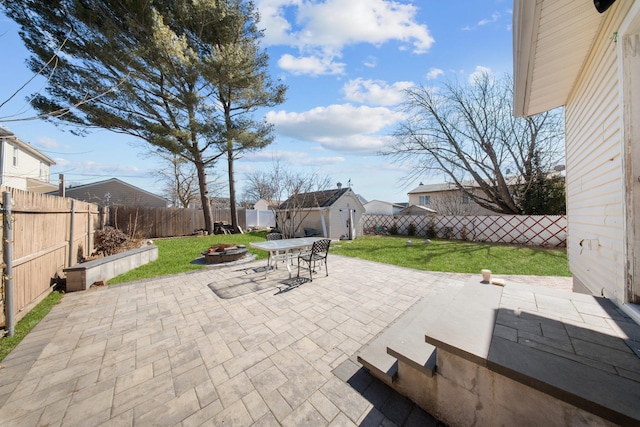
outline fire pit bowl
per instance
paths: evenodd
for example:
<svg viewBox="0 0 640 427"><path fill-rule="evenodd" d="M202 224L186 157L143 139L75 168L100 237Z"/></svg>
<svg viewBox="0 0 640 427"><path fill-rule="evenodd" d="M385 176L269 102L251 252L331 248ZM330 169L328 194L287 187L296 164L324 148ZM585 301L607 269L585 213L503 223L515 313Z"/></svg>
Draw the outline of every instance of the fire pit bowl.
<svg viewBox="0 0 640 427"><path fill-rule="evenodd" d="M236 261L245 257L247 253L247 249L245 245L223 244L218 244L212 246L205 251L202 252L206 264L218 264Z"/></svg>

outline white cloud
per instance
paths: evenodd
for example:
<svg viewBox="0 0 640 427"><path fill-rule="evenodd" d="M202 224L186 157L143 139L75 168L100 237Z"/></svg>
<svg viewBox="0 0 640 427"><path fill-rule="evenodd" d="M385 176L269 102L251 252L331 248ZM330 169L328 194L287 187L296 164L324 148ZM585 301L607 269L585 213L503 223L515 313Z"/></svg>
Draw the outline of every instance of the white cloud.
<svg viewBox="0 0 640 427"><path fill-rule="evenodd" d="M477 79L481 77L481 76L485 74L492 75L493 73L491 69L487 67L481 66L476 66L475 70L469 75L469 79L468 80L471 85L475 84Z"/></svg>
<svg viewBox="0 0 640 427"><path fill-rule="evenodd" d="M369 56L364 62L363 65L369 68L375 68L377 65L377 58L373 56Z"/></svg>
<svg viewBox="0 0 640 427"><path fill-rule="evenodd" d="M387 137L375 135L381 130L396 123L403 117L402 113L396 112L384 107L371 107L363 106L355 107L350 104L342 104L325 107L319 107L300 113L281 111L268 113L266 119L275 125L275 130L277 135L294 139L319 143L323 148L339 151L376 151L388 142Z"/></svg>
<svg viewBox="0 0 640 427"><path fill-rule="evenodd" d="M48 137L40 137L36 139L36 144L40 147L47 149L58 148L62 145L56 140Z"/></svg>
<svg viewBox="0 0 640 427"><path fill-rule="evenodd" d="M333 165L345 162L346 158L342 156L311 156L308 151L304 152L300 151L270 151L267 149L262 151L251 152L244 155L243 160L254 163L265 163L274 164L277 162L299 166L312 166Z"/></svg>
<svg viewBox="0 0 640 427"><path fill-rule="evenodd" d="M490 24L498 21L501 16L501 14L497 12L494 12L491 17L492 18L486 18L479 21L477 25L480 26L482 26Z"/></svg>
<svg viewBox="0 0 640 427"><path fill-rule="evenodd" d="M425 53L430 49L434 41L426 25L418 23L416 19L417 10L416 6L389 0L327 0L323 1L301 0L258 0L257 5L263 24L266 28L264 42L268 45L287 45L297 49L303 58L310 56L308 52L316 52L312 56L330 59L341 56L341 51L345 46L365 43L381 45L389 41L398 41L406 45L410 45L414 53L420 54ZM294 68L300 72L311 69L314 73L323 68L302 66ZM323 69L335 74L333 67Z"/></svg>
<svg viewBox="0 0 640 427"><path fill-rule="evenodd" d="M426 76L427 80L432 80L436 79L440 76L444 75L444 71L443 70L438 68L432 67L429 71Z"/></svg>
<svg viewBox="0 0 640 427"><path fill-rule="evenodd" d="M295 75L299 75L304 74L313 76L324 75L338 75L344 73L345 64L336 62L334 62L332 57L323 57L323 58L315 56L295 57L289 54L285 54L279 59L278 64L281 68Z"/></svg>
<svg viewBox="0 0 640 427"><path fill-rule="evenodd" d="M414 82L403 81L394 83L391 85L383 81L375 80L365 80L361 78L357 78L349 81L343 86L342 90L345 94L345 100L366 104L390 106L400 104L404 99L404 90L414 86Z"/></svg>

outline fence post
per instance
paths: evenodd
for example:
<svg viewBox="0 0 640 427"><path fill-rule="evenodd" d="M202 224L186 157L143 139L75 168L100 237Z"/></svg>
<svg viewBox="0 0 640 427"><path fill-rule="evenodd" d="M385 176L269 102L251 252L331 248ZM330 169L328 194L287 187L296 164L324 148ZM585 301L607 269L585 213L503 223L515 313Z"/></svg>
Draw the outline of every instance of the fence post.
<svg viewBox="0 0 640 427"><path fill-rule="evenodd" d="M74 238L75 216L75 200L71 198L71 213L70 222L69 245L68 266L73 266L73 250Z"/></svg>
<svg viewBox="0 0 640 427"><path fill-rule="evenodd" d="M7 336L14 337L14 329L13 290L12 265L13 233L12 227L11 198L11 193L6 190L3 194L3 231L4 235L3 244L3 255L4 269L3 280L5 288L5 315Z"/></svg>

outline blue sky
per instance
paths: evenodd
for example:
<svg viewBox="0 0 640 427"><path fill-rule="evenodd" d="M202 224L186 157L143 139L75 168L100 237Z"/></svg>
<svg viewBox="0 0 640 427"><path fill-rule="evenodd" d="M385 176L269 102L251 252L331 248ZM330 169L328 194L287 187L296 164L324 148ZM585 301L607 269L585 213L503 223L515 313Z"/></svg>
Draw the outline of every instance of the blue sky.
<svg viewBox="0 0 640 427"><path fill-rule="evenodd" d="M409 170L376 153L392 142L392 134L402 116L399 106L403 89L416 85L436 86L448 80L467 81L475 72L487 70L499 74L512 73L512 2L507 0L422 1L349 0L256 0L265 34L263 45L269 54L271 75L288 85L287 102L263 113L275 127L275 143L260 151L247 154L235 164L238 196L242 196L245 176L257 171L271 172L275 160L291 171L328 176L333 184L351 182L353 190L368 200L408 201L407 192L420 183L403 181ZM15 97L0 107L0 124L57 161L52 170L52 182L57 183L58 174L63 173L67 183L84 184L114 177L158 194L163 192L155 172L166 165L149 154L144 142L107 131L94 131L84 137L77 137L62 128L40 120L18 120L33 116L24 98L43 89L44 78L37 78ZM17 25L0 15L0 44L5 60L0 70L0 105L32 77L24 64L28 54L19 37ZM226 179L225 161L214 166L221 179ZM439 183L444 177L432 176L417 180L426 183ZM224 186L221 197L228 196Z"/></svg>

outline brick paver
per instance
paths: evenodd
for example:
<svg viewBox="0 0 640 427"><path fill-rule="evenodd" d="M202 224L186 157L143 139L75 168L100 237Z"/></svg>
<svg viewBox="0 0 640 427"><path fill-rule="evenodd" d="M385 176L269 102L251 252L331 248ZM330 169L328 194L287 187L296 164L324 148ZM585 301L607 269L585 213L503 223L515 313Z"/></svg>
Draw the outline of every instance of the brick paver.
<svg viewBox="0 0 640 427"><path fill-rule="evenodd" d="M329 277L320 274L312 281L290 289L285 283L288 274L284 267L270 273L266 281L263 272L254 272L264 261L213 269L68 294L4 361L0 370L0 425L22 426L45 425L237 425L310 425L436 425L436 421L377 381L372 380L355 361L355 353L421 297L435 297L442 288L464 285L471 275L423 272L333 255L329 256ZM570 278L508 278L561 289L570 289ZM226 289L222 299L208 286L227 282L234 289ZM546 301L550 307L558 302Z"/></svg>

